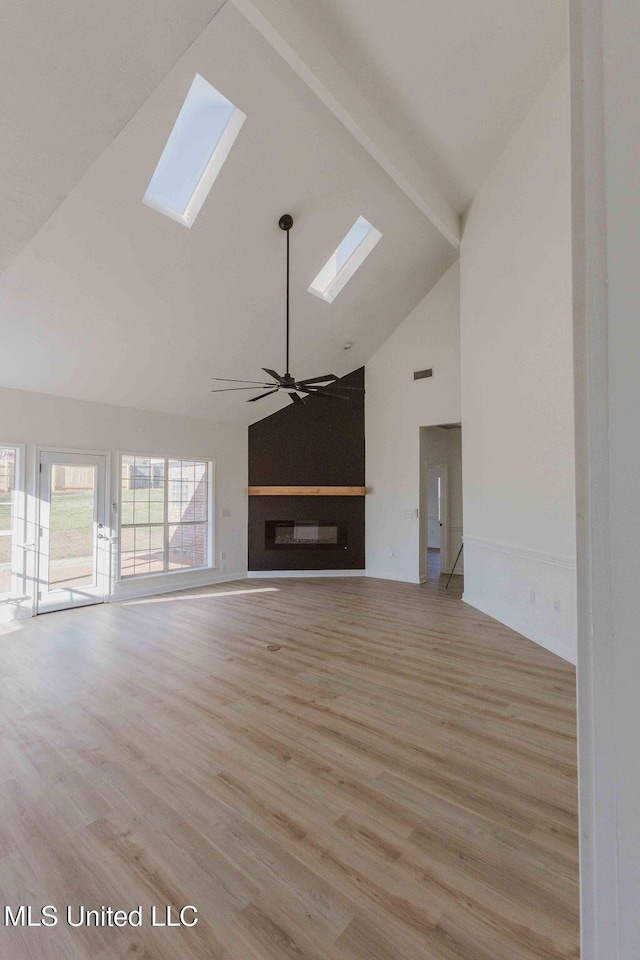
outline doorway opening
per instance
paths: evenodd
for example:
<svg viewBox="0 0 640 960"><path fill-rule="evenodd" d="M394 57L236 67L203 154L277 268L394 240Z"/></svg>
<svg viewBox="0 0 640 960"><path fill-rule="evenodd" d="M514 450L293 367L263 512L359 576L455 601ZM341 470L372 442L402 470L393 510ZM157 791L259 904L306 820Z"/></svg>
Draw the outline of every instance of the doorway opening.
<svg viewBox="0 0 640 960"><path fill-rule="evenodd" d="M447 470L439 464L428 463L426 467L427 483L427 557L426 580L436 580L440 577L442 569L442 534L443 516L442 507L443 473Z"/></svg>
<svg viewBox="0 0 640 960"><path fill-rule="evenodd" d="M461 427L459 423L420 428L420 544L420 582L438 583L453 572L450 588L457 593L461 593L463 572L462 557L458 558L459 550L462 543L462 472Z"/></svg>

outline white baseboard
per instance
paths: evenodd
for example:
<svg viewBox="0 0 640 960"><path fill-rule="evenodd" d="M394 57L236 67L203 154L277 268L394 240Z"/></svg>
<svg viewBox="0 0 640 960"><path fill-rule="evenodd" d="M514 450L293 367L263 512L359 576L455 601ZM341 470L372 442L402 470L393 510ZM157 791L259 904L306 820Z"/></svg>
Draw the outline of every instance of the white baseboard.
<svg viewBox="0 0 640 960"><path fill-rule="evenodd" d="M117 582L107 602L116 602L175 592L199 587L245 579L247 575L247 571L230 572L230 573L213 570L190 572L181 571L167 576L133 578Z"/></svg>
<svg viewBox="0 0 640 960"><path fill-rule="evenodd" d="M384 580L390 582L415 584L417 585L422 582L419 576L411 578L404 576L405 577L399 575L395 576L391 575L387 572L378 573L378 572L363 571L362 575L372 579Z"/></svg>
<svg viewBox="0 0 640 960"><path fill-rule="evenodd" d="M250 571L245 575L249 578L264 578L268 579L281 578L297 578L346 577L363 577L367 575L365 569L357 570L350 569L328 570L286 570L264 571Z"/></svg>
<svg viewBox="0 0 640 960"><path fill-rule="evenodd" d="M472 537L464 537L465 565L465 585L463 601L535 642L575 665L577 653L576 596L576 571L574 558L545 553L514 545Z"/></svg>

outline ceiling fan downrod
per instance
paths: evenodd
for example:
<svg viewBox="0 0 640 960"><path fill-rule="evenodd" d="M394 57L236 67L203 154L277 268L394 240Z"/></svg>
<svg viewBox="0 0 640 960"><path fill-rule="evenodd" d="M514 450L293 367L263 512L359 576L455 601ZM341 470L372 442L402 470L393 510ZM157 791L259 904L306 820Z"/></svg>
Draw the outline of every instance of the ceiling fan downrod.
<svg viewBox="0 0 640 960"><path fill-rule="evenodd" d="M290 231L293 225L293 217L289 214L285 214L280 217L279 224L280 229L286 232L286 352L285 377L290 378L289 362L290 360Z"/></svg>
<svg viewBox="0 0 640 960"><path fill-rule="evenodd" d="M290 372L290 233L294 221L290 214L283 214L279 220L279 226L286 234L286 323L285 374L281 375L271 368L262 368L267 375L272 378L271 382L236 380L228 378L211 378L216 381L244 385L213 389L213 393L270 388L259 395L249 398L247 402L254 402L283 390L287 393L292 403L303 406L307 397L315 396L330 400L349 400L351 392L364 393L364 388L336 384L338 377L332 374L300 380L296 380Z"/></svg>

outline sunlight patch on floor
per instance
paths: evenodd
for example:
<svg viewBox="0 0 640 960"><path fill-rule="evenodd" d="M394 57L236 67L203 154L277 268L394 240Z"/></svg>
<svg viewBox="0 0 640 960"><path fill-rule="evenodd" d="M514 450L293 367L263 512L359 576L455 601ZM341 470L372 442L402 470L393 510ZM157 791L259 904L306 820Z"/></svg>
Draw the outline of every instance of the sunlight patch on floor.
<svg viewBox="0 0 640 960"><path fill-rule="evenodd" d="M270 592L277 592L279 588L273 587L268 587L264 588L242 589L210 592L199 594L185 594L144 598L126 601L121 602L124 605L136 605L165 602L170 602L199 599L212 599L237 595L243 595Z"/></svg>

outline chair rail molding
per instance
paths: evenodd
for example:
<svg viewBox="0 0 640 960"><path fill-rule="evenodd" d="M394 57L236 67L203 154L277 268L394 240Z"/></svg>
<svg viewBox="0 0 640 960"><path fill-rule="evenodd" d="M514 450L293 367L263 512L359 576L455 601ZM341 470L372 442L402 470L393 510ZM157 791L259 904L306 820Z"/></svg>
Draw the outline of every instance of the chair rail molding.
<svg viewBox="0 0 640 960"><path fill-rule="evenodd" d="M575 572L576 566L576 558L539 551L517 545L495 540L464 535L463 540L465 546L470 545L483 549L494 551L513 556L561 567Z"/></svg>

